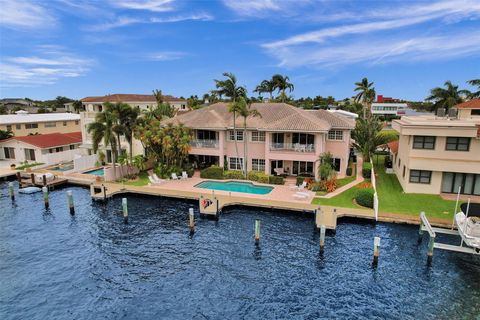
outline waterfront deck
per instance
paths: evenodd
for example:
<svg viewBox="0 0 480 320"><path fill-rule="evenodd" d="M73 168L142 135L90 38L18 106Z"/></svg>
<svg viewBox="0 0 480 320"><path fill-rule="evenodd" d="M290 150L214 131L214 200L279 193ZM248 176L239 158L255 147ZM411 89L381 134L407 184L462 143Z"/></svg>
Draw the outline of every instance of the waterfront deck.
<svg viewBox="0 0 480 320"><path fill-rule="evenodd" d="M218 201L218 211L230 206L239 205L305 212L309 212L316 215L315 222L317 226L325 225L327 229L335 229L337 224L337 218L345 216L366 218L367 219L374 219L374 215L373 210L352 209L328 207L324 206L320 207L311 203L314 196L314 192L306 191L310 196L305 199L295 199L294 195L296 191L287 186L275 186L271 193L263 195L205 189L194 187L199 183L206 180L194 177L187 180L167 181L159 185L153 186L136 186L124 185L117 183L93 183L91 186L91 194L93 199L102 199L122 194L132 193L185 199L198 200L202 197L215 197ZM319 209L321 209L322 214L318 214ZM212 215L217 214L214 211Z"/></svg>

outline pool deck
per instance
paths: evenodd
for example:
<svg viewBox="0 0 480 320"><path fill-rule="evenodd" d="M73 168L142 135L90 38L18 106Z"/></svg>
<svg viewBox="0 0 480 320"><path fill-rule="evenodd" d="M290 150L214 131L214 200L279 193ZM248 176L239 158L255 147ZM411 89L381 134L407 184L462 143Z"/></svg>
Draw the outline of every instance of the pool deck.
<svg viewBox="0 0 480 320"><path fill-rule="evenodd" d="M159 185L151 186L138 186L124 185L117 183L102 183L96 182L91 185L91 194L93 199L102 199L117 195L131 193L187 199L198 200L202 197L210 197L215 196L219 203L220 210L229 206L238 205L260 207L305 212L316 213L315 222L317 226L325 225L327 229L335 229L337 224L337 218L345 216L374 219L374 215L373 210L351 209L346 209L321 206L310 204L316 193L306 190L302 190L309 195L308 198L302 199L293 198L296 191L289 186L281 185L264 185L275 188L268 194L261 195L246 193L204 189L195 187L198 183L212 179L204 179L193 177L185 180L168 180ZM102 189L103 185L105 188L105 192L95 193L94 190ZM254 183L258 186L264 184Z"/></svg>

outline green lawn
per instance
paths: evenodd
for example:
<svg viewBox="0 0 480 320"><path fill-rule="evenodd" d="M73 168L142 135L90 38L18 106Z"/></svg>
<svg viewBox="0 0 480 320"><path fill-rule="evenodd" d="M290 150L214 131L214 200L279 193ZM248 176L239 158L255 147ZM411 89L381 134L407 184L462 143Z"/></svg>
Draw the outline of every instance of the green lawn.
<svg viewBox="0 0 480 320"><path fill-rule="evenodd" d="M353 176L349 176L339 179L337 179L337 187L339 188L344 186L350 183L356 179L356 176L351 175Z"/></svg>
<svg viewBox="0 0 480 320"><path fill-rule="evenodd" d="M377 156L373 157L377 182L377 190L379 198L380 208L380 212L385 213L395 213L418 216L422 210L429 216L434 217L452 219L455 206L455 201L443 200L439 195L421 194L405 194L395 174L386 174L384 166L384 156Z"/></svg>
<svg viewBox="0 0 480 320"><path fill-rule="evenodd" d="M351 208L365 208L363 207L358 205L353 202L353 199L359 189L355 186L343 192L336 196L329 199L321 198L315 198L312 200L312 204L318 204L322 205L342 207Z"/></svg>
<svg viewBox="0 0 480 320"><path fill-rule="evenodd" d="M131 180L125 181L125 185L139 186L143 186L147 185L149 181L147 172L140 172L137 179L135 180Z"/></svg>

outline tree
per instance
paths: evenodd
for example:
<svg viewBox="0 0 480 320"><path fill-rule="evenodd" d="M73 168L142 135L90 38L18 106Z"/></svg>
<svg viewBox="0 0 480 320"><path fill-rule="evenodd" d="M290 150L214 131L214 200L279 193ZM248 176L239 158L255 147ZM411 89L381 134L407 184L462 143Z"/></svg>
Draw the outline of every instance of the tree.
<svg viewBox="0 0 480 320"><path fill-rule="evenodd" d="M324 152L326 153L322 153L319 157L319 161L320 165L319 166L318 173L319 179L323 181L328 180L335 176L336 172L333 166L333 155L329 152Z"/></svg>
<svg viewBox="0 0 480 320"><path fill-rule="evenodd" d="M476 98L480 98L480 79L475 79L467 81L467 83L473 86L475 86L477 87L477 91L473 92L470 93L469 98L472 99Z"/></svg>
<svg viewBox="0 0 480 320"><path fill-rule="evenodd" d="M247 125L247 118L252 117L261 117L261 114L255 109L251 109L251 105L247 105L247 103L244 97L240 97L238 101L230 106L233 110L233 111L238 113L239 116L243 117L243 131L245 134L243 142L244 146L244 163L243 168L245 179L247 179L248 157L247 139L246 135Z"/></svg>
<svg viewBox="0 0 480 320"><path fill-rule="evenodd" d="M0 105L0 115L3 115L8 114L8 111L6 107L2 105L1 107Z"/></svg>
<svg viewBox="0 0 480 320"><path fill-rule="evenodd" d="M0 130L0 140L8 139L9 138L13 136L13 135L12 131L8 130L4 131L6 130Z"/></svg>
<svg viewBox="0 0 480 320"><path fill-rule="evenodd" d="M260 94L261 95L264 93L269 93L270 99L271 100L273 100L273 91L275 91L275 85L273 81L271 80L264 80L255 88L254 92L256 92Z"/></svg>
<svg viewBox="0 0 480 320"><path fill-rule="evenodd" d="M353 145L356 150L361 153L364 161L370 161L370 154L374 153L377 147L386 143L388 138L386 135L379 134L383 128L382 124L377 117L372 116L367 118L358 118L355 129L352 132L352 138L356 141Z"/></svg>
<svg viewBox="0 0 480 320"><path fill-rule="evenodd" d="M234 141L236 153L237 158L239 158L237 141L236 118L237 111L236 113L235 103L240 96L246 98L246 88L242 86L237 86L237 80L234 74L226 72L222 75L228 79L221 80L214 80L217 89L213 91L220 96L225 96L230 98L231 102L229 106L229 112L233 112L233 121ZM245 138L245 131L244 133L244 140ZM243 164L242 169L243 171Z"/></svg>
<svg viewBox="0 0 480 320"><path fill-rule="evenodd" d="M454 84L449 80L444 83L445 88L437 87L431 89L431 95L425 99L434 103L433 107L435 111L439 108L444 108L446 111L457 104L464 102L464 96L467 96L471 94L468 90L458 90L458 86Z"/></svg>
<svg viewBox="0 0 480 320"><path fill-rule="evenodd" d="M272 76L272 78L273 88L278 90L280 94L280 100L284 103L287 97L285 93L285 91L288 89L291 93L294 89L294 85L288 81L290 80L288 76L283 76L279 74L276 74Z"/></svg>
<svg viewBox="0 0 480 320"><path fill-rule="evenodd" d="M367 108L369 113L370 112L371 106L374 100L376 95L375 88L373 87L374 83L372 82L370 83L366 77L359 82L355 82L356 88L353 90L358 92L355 97L355 101L357 102L361 102L363 106L363 119L364 117L365 119L367 110L366 111Z"/></svg>
<svg viewBox="0 0 480 320"><path fill-rule="evenodd" d="M72 105L74 109L75 113L79 114L78 113L82 110L83 110L83 105L81 101L80 100L77 100L73 101Z"/></svg>
<svg viewBox="0 0 480 320"><path fill-rule="evenodd" d="M116 134L114 130L116 123L115 115L109 109L105 109L104 111L96 114L95 121L89 124L87 128L88 133L92 134L93 151L96 153L100 144L103 140L104 147L110 146L112 155L112 162L114 174L114 178L116 181L116 171L115 167L117 156L117 147Z"/></svg>

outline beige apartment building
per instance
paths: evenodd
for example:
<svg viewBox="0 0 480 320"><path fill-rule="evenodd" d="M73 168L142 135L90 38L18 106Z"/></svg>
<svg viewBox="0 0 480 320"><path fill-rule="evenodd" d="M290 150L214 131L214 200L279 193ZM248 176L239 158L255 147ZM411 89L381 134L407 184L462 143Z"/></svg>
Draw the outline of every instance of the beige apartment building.
<svg viewBox="0 0 480 320"><path fill-rule="evenodd" d="M392 127L400 134L398 146L398 150L392 150L393 156L393 168L404 191L408 193L415 193L438 194L442 193L451 194L457 193L460 189L461 194L470 195L480 195L480 99L476 99L454 106L457 111L457 116L418 116L414 117L406 116L392 122Z"/></svg>
<svg viewBox="0 0 480 320"><path fill-rule="evenodd" d="M0 130L13 132L14 136L25 136L34 134L67 133L76 132L80 131L80 115L69 113L55 113L31 114L25 111L18 111L13 115L0 115Z"/></svg>

